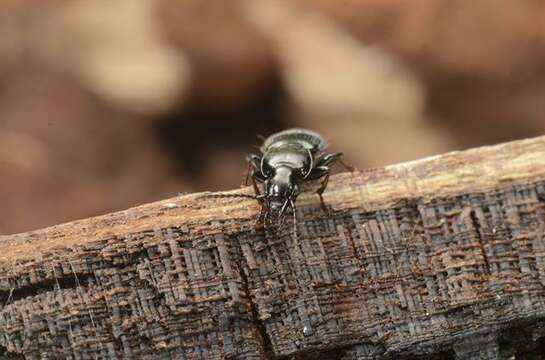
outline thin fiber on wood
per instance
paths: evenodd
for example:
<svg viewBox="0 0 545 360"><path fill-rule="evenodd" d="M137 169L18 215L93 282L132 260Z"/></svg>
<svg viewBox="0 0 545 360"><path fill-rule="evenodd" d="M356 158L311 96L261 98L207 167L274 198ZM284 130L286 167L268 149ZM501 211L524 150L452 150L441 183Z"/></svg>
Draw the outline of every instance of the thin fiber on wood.
<svg viewBox="0 0 545 360"><path fill-rule="evenodd" d="M290 215L283 226L265 228L255 225L260 206L254 200L211 198L203 194L186 195L110 214L21 234L0 237L0 344L5 355L32 359L227 359L383 359L387 358L506 359L533 351L545 342L545 137L449 154L368 171L334 175L324 196L328 208L323 210L316 195L309 191L298 199L297 234L294 238ZM232 193L251 193L247 188Z"/></svg>

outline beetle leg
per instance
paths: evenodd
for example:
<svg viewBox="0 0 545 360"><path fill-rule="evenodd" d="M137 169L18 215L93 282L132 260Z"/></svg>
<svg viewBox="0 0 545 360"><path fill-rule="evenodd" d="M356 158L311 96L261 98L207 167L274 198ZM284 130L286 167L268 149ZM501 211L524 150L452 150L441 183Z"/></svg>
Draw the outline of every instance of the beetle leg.
<svg viewBox="0 0 545 360"><path fill-rule="evenodd" d="M354 166L348 163L341 159L338 159L338 162L346 169L351 172L353 172L357 169Z"/></svg>
<svg viewBox="0 0 545 360"><path fill-rule="evenodd" d="M328 183L329 177L329 173L326 173L323 179L320 188L315 192L319 195L322 206L326 207L322 195L326 188Z"/></svg>
<svg viewBox="0 0 545 360"><path fill-rule="evenodd" d="M298 244L298 232L297 219L296 208L295 204L293 200L290 200L290 204L292 209L293 215L293 224L294 238L297 244Z"/></svg>
<svg viewBox="0 0 545 360"><path fill-rule="evenodd" d="M256 180L263 183L266 179L260 170L261 164L261 158L257 155L253 154L249 154L247 157L248 166L245 178L244 185L248 185L248 179L250 178L257 198L262 199L263 197L256 182Z"/></svg>
<svg viewBox="0 0 545 360"><path fill-rule="evenodd" d="M308 178L310 179L308 180L316 180L321 178L325 176L329 173L330 170L329 167L325 166L320 166L313 168Z"/></svg>
<svg viewBox="0 0 545 360"><path fill-rule="evenodd" d="M351 165L342 160L343 153L339 152L340 153L329 154L325 156L318 162L317 166L329 166L338 161L341 165L347 169L348 171L353 172L355 171L355 168Z"/></svg>
<svg viewBox="0 0 545 360"><path fill-rule="evenodd" d="M247 186L250 175L251 174L253 168L254 172L259 169L261 161L261 158L257 155L253 154L249 154L246 159L248 164L247 169L245 173L243 186ZM254 176L253 172L251 176Z"/></svg>
<svg viewBox="0 0 545 360"><path fill-rule="evenodd" d="M241 186L243 187L248 185L249 178L250 176L251 169L251 165L248 161L248 164L244 174L244 178L243 182Z"/></svg>
<svg viewBox="0 0 545 360"><path fill-rule="evenodd" d="M258 155L252 154L250 154L247 156L247 160L255 169L259 169L261 161L261 159Z"/></svg>
<svg viewBox="0 0 545 360"><path fill-rule="evenodd" d="M252 184L256 197L259 199L263 198L263 197L260 191L256 181L256 173L254 170L254 174L252 174L251 178Z"/></svg>
<svg viewBox="0 0 545 360"><path fill-rule="evenodd" d="M332 154L325 155L322 159L321 158L317 164L317 166L329 166L343 156L343 153L339 153L341 152Z"/></svg>

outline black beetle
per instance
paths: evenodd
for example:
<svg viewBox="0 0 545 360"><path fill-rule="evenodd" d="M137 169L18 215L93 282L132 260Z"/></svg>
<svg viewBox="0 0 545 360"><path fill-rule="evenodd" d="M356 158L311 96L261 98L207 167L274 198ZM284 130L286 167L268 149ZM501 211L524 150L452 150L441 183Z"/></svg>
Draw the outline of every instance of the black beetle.
<svg viewBox="0 0 545 360"><path fill-rule="evenodd" d="M301 190L301 182L321 179L321 184L317 191L323 205L322 194L327 187L331 165L342 157L342 153L325 154L326 143L323 137L316 132L304 129L296 128L279 132L266 138L260 149L262 155L250 154L247 158L253 186L256 193L256 198L261 200L267 213L271 212L281 217L289 206L295 213L295 202ZM260 192L257 182L264 184L264 194ZM347 168L352 169L343 163Z"/></svg>
<svg viewBox="0 0 545 360"><path fill-rule="evenodd" d="M237 197L257 199L263 204L258 222L264 213L266 221L269 214L283 220L283 215L288 207L291 207L294 221L294 234L297 239L296 209L295 204L297 198L301 191L301 184L306 181L321 180L320 186L317 190L322 206L325 206L322 195L328 184L331 165L337 160L350 171L355 170L341 160L342 153L325 154L327 145L323 137L314 131L299 128L295 128L276 133L265 139L263 144L260 148L261 155L251 154L247 155L248 167L245 183L246 185L251 177L255 195L237 194L211 194L206 197L213 197L230 198ZM263 183L265 192L260 191L258 183Z"/></svg>

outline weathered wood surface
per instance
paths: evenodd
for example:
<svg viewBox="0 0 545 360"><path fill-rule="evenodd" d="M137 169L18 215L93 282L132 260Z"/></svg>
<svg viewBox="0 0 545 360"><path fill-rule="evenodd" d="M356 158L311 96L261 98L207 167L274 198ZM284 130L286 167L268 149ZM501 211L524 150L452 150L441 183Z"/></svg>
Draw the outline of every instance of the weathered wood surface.
<svg viewBox="0 0 545 360"><path fill-rule="evenodd" d="M22 234L0 237L0 344L10 356L24 355L28 359L48 358L85 359L221 359L226 358L249 359L357 359L408 358L416 355L441 359L506 359L543 345L545 333L545 137L449 154L384 168L333 176L324 197L330 211L326 214L313 193L304 194L298 201L298 239L293 238L289 216L285 226L265 231L254 223L260 207L253 200L205 198L202 194L186 195L116 213Z"/></svg>

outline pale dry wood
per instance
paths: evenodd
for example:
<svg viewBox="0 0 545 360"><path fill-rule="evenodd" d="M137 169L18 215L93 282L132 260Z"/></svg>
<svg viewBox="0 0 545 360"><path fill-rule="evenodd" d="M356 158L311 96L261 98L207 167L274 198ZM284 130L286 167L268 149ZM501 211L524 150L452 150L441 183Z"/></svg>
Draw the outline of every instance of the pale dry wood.
<svg viewBox="0 0 545 360"><path fill-rule="evenodd" d="M0 313L0 342L11 354L23 354L28 358L187 358L191 359L313 357L345 359L395 357L412 355L469 358L504 358L540 345L545 310L545 215L545 137L452 153L389 167L333 176L324 197L329 209L325 214L311 188L298 201L298 238L293 237L291 226L265 229L254 224L260 206L253 200L208 198L205 193L182 196L99 217L69 223L27 233L0 237L0 299L4 305ZM250 193L249 187L232 193Z"/></svg>

